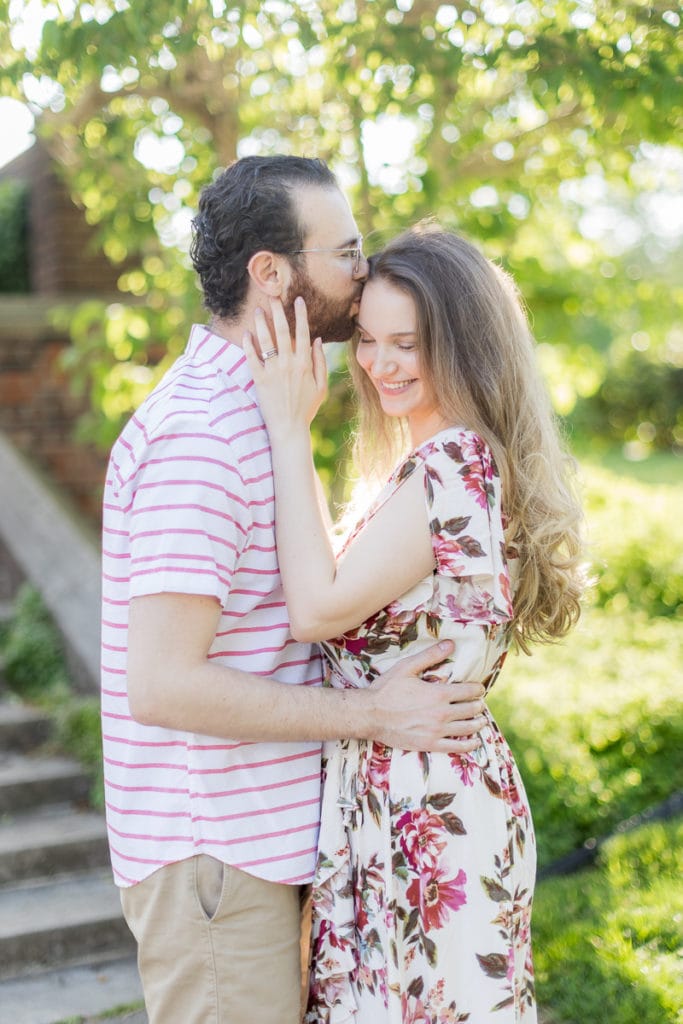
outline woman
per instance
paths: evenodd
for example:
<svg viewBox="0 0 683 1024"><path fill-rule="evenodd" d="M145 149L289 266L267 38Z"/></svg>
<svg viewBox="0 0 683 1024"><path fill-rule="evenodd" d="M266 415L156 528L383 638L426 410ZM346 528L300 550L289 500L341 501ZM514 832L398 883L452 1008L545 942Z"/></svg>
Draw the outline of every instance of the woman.
<svg viewBox="0 0 683 1024"><path fill-rule="evenodd" d="M307 427L325 391L325 365L319 338L311 355L303 304L296 302L296 345L293 349L282 308L274 309L277 353L263 317L256 322L262 361L249 341L246 348L272 444L276 491L278 553L293 631L298 640L322 640L333 687L366 687L398 657L442 638L454 640L454 655L433 675L435 685L447 680L482 680L489 691L513 642L525 651L532 640L547 641L564 635L580 614L580 510L567 482L567 462L535 364L532 338L513 283L470 244L447 231L417 228L401 236L373 259L361 302L352 364L360 401L359 464L383 471L401 454L384 487L334 558L319 505ZM408 752L354 739L328 744L318 864L313 896L312 970L307 1022L433 1024L536 1021L529 925L535 872L535 844L527 799L513 757L487 709L479 746L470 754Z"/></svg>

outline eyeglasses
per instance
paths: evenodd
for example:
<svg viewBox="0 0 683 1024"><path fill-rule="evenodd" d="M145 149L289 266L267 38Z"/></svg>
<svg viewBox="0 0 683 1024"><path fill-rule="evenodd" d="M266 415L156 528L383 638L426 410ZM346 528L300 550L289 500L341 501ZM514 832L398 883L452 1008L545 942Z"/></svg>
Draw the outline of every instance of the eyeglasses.
<svg viewBox="0 0 683 1024"><path fill-rule="evenodd" d="M354 247L342 248L322 248L298 250L292 251L284 255L323 253L335 253L343 258L347 258L353 261L352 266L352 273L354 276L359 273L361 261L363 257L363 248L362 250L363 239L360 235L358 245Z"/></svg>

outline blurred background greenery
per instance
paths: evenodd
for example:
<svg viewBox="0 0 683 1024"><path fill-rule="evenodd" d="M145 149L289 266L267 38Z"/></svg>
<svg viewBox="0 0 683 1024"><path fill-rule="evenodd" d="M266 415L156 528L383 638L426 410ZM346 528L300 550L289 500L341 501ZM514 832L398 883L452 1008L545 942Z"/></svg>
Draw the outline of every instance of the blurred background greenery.
<svg viewBox="0 0 683 1024"><path fill-rule="evenodd" d="M662 801L681 786L683 738L683 261L682 36L679 10L667 0L458 0L454 4L416 0L255 0L136 4L121 0L0 0L0 94L28 105L39 132L110 260L121 269L117 302L89 301L61 316L73 339L65 360L73 386L91 398L82 434L108 447L122 423L185 343L190 322L205 319L187 255L190 223L200 188L237 155L280 152L320 156L330 163L348 194L370 253L406 224L430 215L471 237L514 274L530 310L544 374L582 470L595 583L579 628L566 642L512 659L491 700L519 760L534 808L542 866L613 830L618 823ZM619 836L601 847L596 865L577 875L540 882L535 913L539 999L548 1020L562 1024L609 1019L614 1024L680 1023L683 906L679 823L669 821ZM329 402L314 425L318 462L333 503L344 497L350 472L343 447L352 417L343 359L337 350ZM20 188L0 187L0 291L22 291L25 198ZM98 759L96 708L64 703L60 671L45 652L66 743ZM41 616L28 597L17 621L42 622L37 632L15 625L8 633L10 675L26 656L26 637L49 643Z"/></svg>
<svg viewBox="0 0 683 1024"><path fill-rule="evenodd" d="M244 2L169 0L162 5L131 4L125 0L0 0L0 94L23 101L38 118L38 129L111 261L120 266L120 303L87 303L69 320L73 341L68 360L73 381L92 395L92 414L83 429L106 445L170 359L185 345L188 322L203 316L187 256L190 222L200 189L222 165L247 153L287 152L321 156L331 163L350 197L369 252L410 222L430 215L470 236L513 272L532 312L539 352L559 412L579 439L627 446L632 458L683 447L683 288L681 268L683 154L679 136L683 103L680 15L668 1L619 3L603 0L476 0L451 4L422 0L272 0ZM323 468L331 474L341 423L335 406L320 426ZM21 194L0 198L0 238L14 234Z"/></svg>

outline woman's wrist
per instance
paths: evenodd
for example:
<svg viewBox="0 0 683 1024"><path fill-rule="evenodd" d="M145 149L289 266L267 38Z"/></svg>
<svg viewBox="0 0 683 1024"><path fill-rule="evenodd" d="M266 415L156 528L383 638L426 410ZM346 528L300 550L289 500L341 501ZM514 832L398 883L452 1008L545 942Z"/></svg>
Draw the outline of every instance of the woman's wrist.
<svg viewBox="0 0 683 1024"><path fill-rule="evenodd" d="M309 426L298 423L285 423L267 424L268 433L271 446L273 449L286 446L289 451L298 448L309 451L311 444Z"/></svg>

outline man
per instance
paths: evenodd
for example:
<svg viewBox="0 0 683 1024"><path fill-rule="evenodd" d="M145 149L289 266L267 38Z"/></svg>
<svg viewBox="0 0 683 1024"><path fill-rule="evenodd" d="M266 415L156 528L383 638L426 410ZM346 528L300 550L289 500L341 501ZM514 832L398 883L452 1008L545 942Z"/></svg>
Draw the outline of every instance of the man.
<svg viewBox="0 0 683 1024"><path fill-rule="evenodd" d="M421 682L420 673L448 657L450 646L407 660L362 692L321 689L321 663L312 648L291 638L275 553L272 476L268 440L240 343L258 308L269 308L269 299L281 298L290 317L295 296L305 297L313 336L342 341L350 335L367 266L352 213L330 170L319 161L289 157L249 158L238 161L202 192L191 254L212 316L210 327L193 326L186 350L130 421L112 451L104 501L103 723L106 800L112 862L125 915L138 941L140 967L150 1024L293 1024L298 1020L300 892L313 877L319 812L320 740L347 736L371 738L406 749L472 750L473 740L454 738L475 732L482 690L477 684L444 687Z"/></svg>

